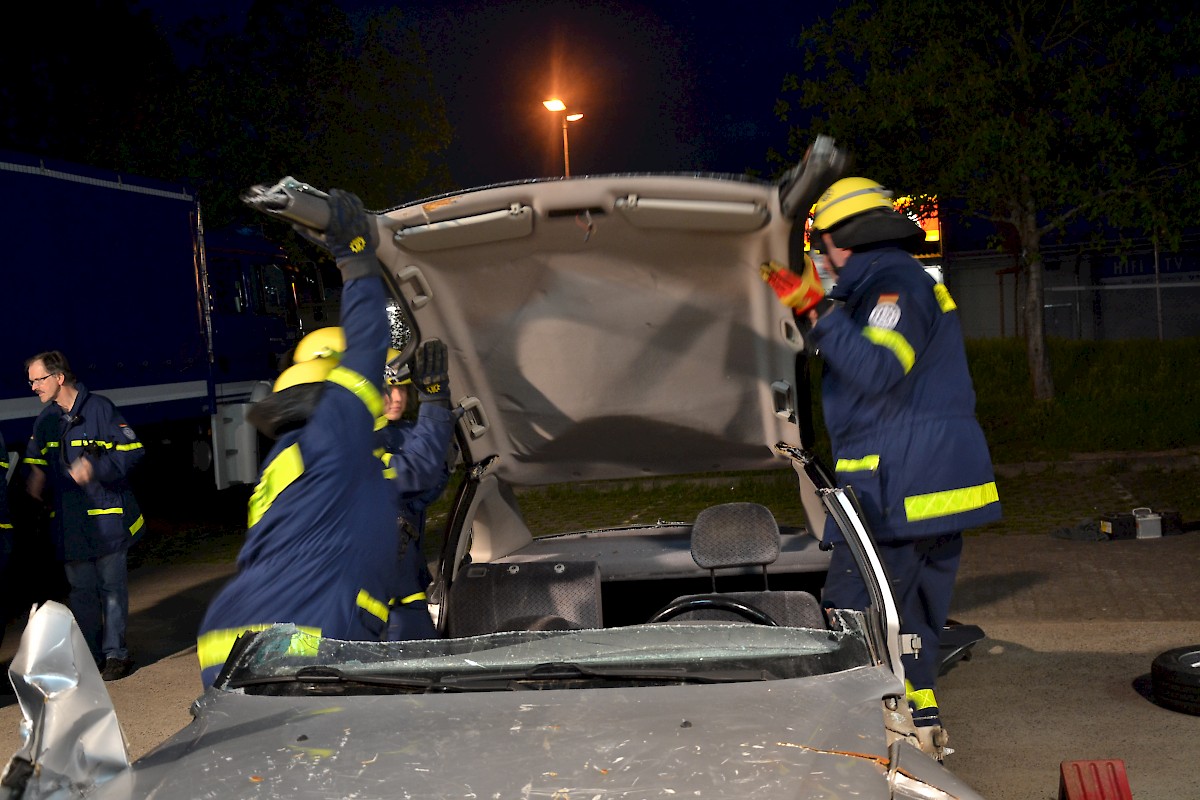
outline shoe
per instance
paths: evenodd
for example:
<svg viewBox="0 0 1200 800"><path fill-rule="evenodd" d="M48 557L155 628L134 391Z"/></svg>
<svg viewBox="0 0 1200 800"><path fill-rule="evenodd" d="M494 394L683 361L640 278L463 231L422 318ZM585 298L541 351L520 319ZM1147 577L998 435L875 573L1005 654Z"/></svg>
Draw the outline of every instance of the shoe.
<svg viewBox="0 0 1200 800"><path fill-rule="evenodd" d="M120 679L129 675L133 670L134 661L130 658L116 658L110 657L105 660L103 668L101 672L101 676L104 681L111 681Z"/></svg>

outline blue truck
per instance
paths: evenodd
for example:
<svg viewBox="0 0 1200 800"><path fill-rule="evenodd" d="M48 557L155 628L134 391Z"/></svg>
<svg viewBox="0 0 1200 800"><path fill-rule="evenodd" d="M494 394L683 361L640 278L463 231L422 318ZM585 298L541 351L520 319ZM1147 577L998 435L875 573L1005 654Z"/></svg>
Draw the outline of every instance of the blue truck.
<svg viewBox="0 0 1200 800"><path fill-rule="evenodd" d="M10 451L23 449L40 406L27 384L23 360L45 350L62 350L81 382L115 402L147 446L147 461L165 469L199 471L219 489L255 481L259 457L258 435L244 419L248 404L269 389L291 347L309 327L335 323L338 284L313 263L295 264L253 228L234 227L207 233L196 193L178 184L13 153L0 153L0 214L6 319L0 378L0 430Z"/></svg>

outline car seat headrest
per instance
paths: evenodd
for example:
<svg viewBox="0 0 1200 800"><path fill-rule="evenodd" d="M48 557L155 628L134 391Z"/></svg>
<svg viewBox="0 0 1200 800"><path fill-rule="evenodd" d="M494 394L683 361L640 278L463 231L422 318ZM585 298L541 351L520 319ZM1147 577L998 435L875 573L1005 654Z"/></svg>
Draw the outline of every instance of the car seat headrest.
<svg viewBox="0 0 1200 800"><path fill-rule="evenodd" d="M698 566L709 570L748 566L764 566L775 562L780 554L780 532L777 522L769 509L757 503L733 502L706 508L698 514L692 528L690 546L692 558Z"/></svg>

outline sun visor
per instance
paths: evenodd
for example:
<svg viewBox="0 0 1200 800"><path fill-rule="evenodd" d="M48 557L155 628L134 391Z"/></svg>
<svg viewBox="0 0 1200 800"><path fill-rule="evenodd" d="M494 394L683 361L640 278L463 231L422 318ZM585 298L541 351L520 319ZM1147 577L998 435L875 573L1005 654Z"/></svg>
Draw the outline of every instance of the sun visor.
<svg viewBox="0 0 1200 800"><path fill-rule="evenodd" d="M533 213L530 207L514 203L510 208L460 218L444 220L400 229L394 232L394 240L397 246L405 250L423 252L503 241L528 236L533 230Z"/></svg>
<svg viewBox="0 0 1200 800"><path fill-rule="evenodd" d="M632 224L640 228L652 228L720 232L748 232L760 229L767 223L770 214L763 205L750 202L711 201L649 198L630 195L616 201L615 206Z"/></svg>

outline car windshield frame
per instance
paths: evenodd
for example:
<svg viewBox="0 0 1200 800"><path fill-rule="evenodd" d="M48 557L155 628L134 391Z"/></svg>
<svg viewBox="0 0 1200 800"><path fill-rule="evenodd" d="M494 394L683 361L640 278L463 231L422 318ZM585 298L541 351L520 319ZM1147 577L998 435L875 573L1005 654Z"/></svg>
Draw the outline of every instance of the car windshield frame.
<svg viewBox="0 0 1200 800"><path fill-rule="evenodd" d="M397 690L452 689L466 681L491 678L536 680L540 688L575 688L636 683L639 677L654 683L727 682L804 678L875 665L862 613L841 614L841 630L833 630L723 622L677 621L599 629L540 631L510 631L458 638L384 642L345 641L314 636L288 624L279 624L253 634L233 654L214 688L252 693L276 693L261 687L295 682L287 694L328 694L321 685L385 679L394 682ZM545 665L573 667L547 676Z"/></svg>

